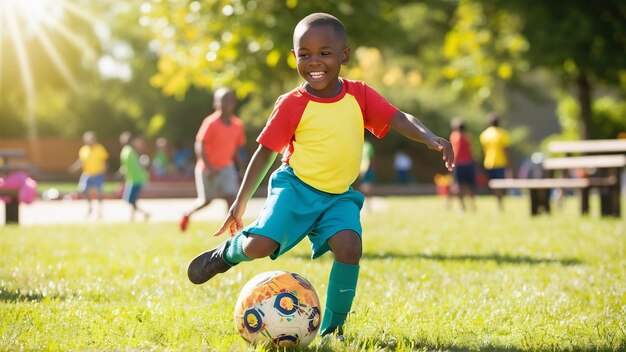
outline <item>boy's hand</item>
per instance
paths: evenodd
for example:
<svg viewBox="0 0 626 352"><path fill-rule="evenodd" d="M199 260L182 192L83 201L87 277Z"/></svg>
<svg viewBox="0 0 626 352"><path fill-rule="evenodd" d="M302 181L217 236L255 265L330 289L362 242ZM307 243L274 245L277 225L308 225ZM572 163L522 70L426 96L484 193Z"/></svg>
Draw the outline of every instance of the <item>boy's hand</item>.
<svg viewBox="0 0 626 352"><path fill-rule="evenodd" d="M222 225L212 236L219 236L227 230L229 231L231 237L235 235L239 231L243 229L243 222L242 218L245 211L245 205L240 206L236 200L229 210L226 218Z"/></svg>
<svg viewBox="0 0 626 352"><path fill-rule="evenodd" d="M433 136L433 138L429 139L427 143L428 148L442 152L442 158L445 162L445 165L448 171L452 171L455 166L454 163L454 154L453 149L450 143L445 139L437 136Z"/></svg>

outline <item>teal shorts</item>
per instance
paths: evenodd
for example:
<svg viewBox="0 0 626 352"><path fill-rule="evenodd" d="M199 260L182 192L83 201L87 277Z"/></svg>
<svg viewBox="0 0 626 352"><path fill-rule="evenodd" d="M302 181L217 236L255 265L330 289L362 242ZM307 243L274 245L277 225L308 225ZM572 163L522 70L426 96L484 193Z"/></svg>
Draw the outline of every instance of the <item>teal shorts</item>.
<svg viewBox="0 0 626 352"><path fill-rule="evenodd" d="M270 177L268 188L268 197L257 220L243 230L243 234L247 236L253 234L270 238L280 245L269 257L275 259L288 251L300 242L304 237L308 237L311 243L313 260L331 249L326 241L341 230L350 230L361 236L362 230L360 219L360 213L364 200L363 194L351 188L341 194L333 194L320 191L306 184L295 176L293 169L284 163Z"/></svg>

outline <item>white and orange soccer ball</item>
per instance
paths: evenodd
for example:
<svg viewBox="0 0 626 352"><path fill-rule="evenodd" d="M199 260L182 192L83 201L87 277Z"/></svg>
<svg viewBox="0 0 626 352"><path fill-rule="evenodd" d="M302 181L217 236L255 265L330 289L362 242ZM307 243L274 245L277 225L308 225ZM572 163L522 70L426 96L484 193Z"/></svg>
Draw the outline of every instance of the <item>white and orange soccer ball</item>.
<svg viewBox="0 0 626 352"><path fill-rule="evenodd" d="M236 303L234 314L236 327L243 338L254 345L272 345L279 348L305 347L314 339L319 329L321 318L320 304L317 293L311 283L303 277L295 273L279 271L261 273L252 278L243 288Z"/></svg>

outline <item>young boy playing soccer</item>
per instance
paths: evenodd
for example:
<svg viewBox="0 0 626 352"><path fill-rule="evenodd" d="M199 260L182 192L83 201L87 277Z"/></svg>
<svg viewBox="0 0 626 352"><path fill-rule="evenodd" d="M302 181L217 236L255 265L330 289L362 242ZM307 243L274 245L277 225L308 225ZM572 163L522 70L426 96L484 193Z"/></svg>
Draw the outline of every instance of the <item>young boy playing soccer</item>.
<svg viewBox="0 0 626 352"><path fill-rule="evenodd" d="M292 53L297 61L297 71L306 82L278 99L265 127L257 139L259 146L248 165L243 182L223 224L214 237L228 231L232 237L215 248L199 255L189 263L188 276L192 283L201 284L241 262L268 256L275 259L289 250L305 237L310 239L313 259L331 250L335 257L330 274L325 308L320 329L320 335L334 333L342 340L342 327L351 307L356 288L362 251L360 213L365 196L349 187L358 176L364 140L364 127L380 139L391 127L408 138L426 144L428 148L442 152L446 167L451 171L454 158L451 145L444 139L435 135L414 117L397 109L363 82L347 80L339 77L340 67L348 63L351 51L347 44L347 35L343 24L335 17L322 13L314 13L302 19L294 29ZM244 229L242 220L247 203L268 171L277 155L283 150L282 164L271 176L268 187L268 197L263 209L256 221Z"/></svg>

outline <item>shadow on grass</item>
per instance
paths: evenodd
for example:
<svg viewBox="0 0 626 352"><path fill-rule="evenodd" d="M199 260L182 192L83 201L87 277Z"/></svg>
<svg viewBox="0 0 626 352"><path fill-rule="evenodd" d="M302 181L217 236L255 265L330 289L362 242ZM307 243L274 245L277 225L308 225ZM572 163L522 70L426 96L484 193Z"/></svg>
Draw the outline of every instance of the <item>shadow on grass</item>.
<svg viewBox="0 0 626 352"><path fill-rule="evenodd" d="M542 350L540 346L534 346L526 348L513 346L485 345L475 348L441 344L431 345L422 341L418 341L404 337L399 340L392 338L371 339L360 341L355 341L349 338L344 342L337 342L326 345L322 344L313 345L299 350L300 351L334 352L347 350L372 351L393 351L397 349L405 350L409 348L413 351L420 351L424 352L435 351L468 352L478 351L485 352L529 352ZM608 346L575 346L574 350L582 352L611 352L616 350ZM622 343L617 346L617 350L623 350L622 347L626 347L626 343ZM554 349L554 345L548 349Z"/></svg>
<svg viewBox="0 0 626 352"><path fill-rule="evenodd" d="M10 291L3 287L0 290L0 302L38 302L43 300L46 296L39 292L28 292L14 291Z"/></svg>
<svg viewBox="0 0 626 352"><path fill-rule="evenodd" d="M364 252L361 259L366 260L375 260L398 259L409 260L414 259L418 260L447 261L455 261L494 262L498 264L526 264L530 265L551 264L569 266L582 265L584 262L576 258L544 258L519 255L511 255L496 253L486 254L482 255L478 254L452 254L430 253L406 253L384 252L376 253ZM310 256L303 254L298 254L297 258L310 259Z"/></svg>
<svg viewBox="0 0 626 352"><path fill-rule="evenodd" d="M392 253L388 252L380 253L367 253L363 253L362 259L376 260L383 259L420 259L438 261L459 261L494 262L498 264L527 264L531 265L546 264L555 264L567 266L579 265L584 262L576 258L545 258L517 255L510 255L495 253L482 255L476 254L451 254L429 253Z"/></svg>

